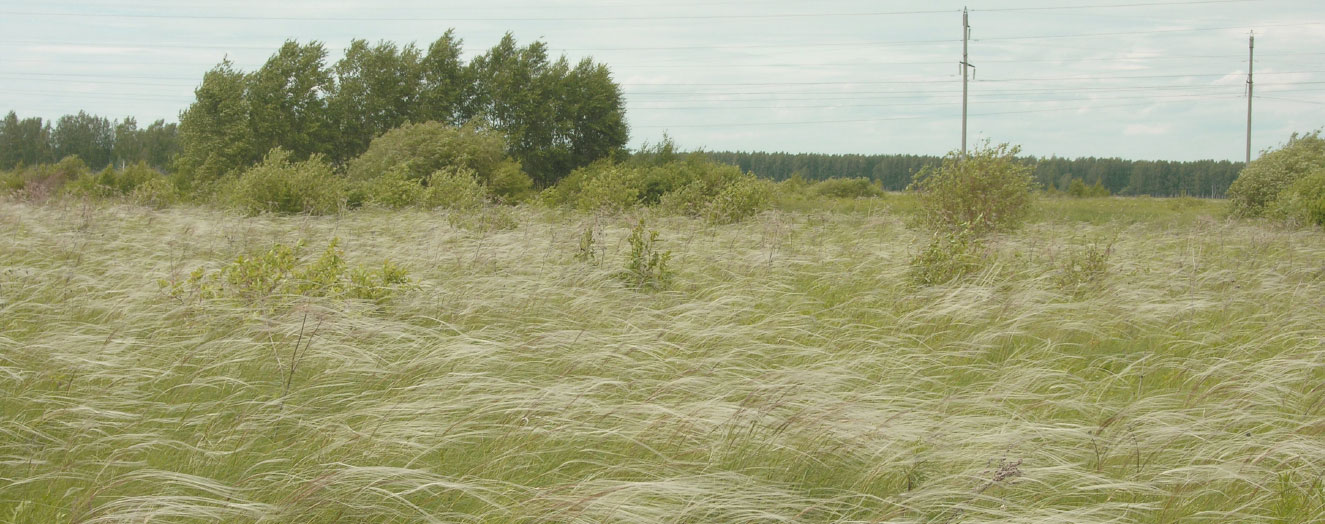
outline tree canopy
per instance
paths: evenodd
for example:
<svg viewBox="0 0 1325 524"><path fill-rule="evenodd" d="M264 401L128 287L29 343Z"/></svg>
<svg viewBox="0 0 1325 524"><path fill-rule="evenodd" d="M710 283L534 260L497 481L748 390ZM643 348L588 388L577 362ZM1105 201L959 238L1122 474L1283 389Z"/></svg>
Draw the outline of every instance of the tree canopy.
<svg viewBox="0 0 1325 524"><path fill-rule="evenodd" d="M564 56L552 61L543 42L520 46L509 32L497 45L467 63L462 58L462 42L449 30L424 51L412 44L402 47L390 42L352 41L339 61L329 65L323 43L287 41L260 69L245 74L225 60L205 75L195 94L195 102L181 114L181 153L177 168L195 179L208 180L251 166L276 146L300 160L320 153L335 165L344 165L367 150L374 139L407 123L438 122L454 126L470 123L502 133L508 152L537 183L548 186L577 168L622 149L628 139L622 94L606 66L586 58L573 66Z"/></svg>

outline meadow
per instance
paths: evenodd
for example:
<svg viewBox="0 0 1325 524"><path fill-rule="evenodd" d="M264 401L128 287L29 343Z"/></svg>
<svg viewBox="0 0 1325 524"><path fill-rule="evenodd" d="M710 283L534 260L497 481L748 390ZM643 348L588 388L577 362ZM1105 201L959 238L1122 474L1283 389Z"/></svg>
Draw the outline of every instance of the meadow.
<svg viewBox="0 0 1325 524"><path fill-rule="evenodd" d="M667 252L670 281L658 291L636 289L619 276L631 253L627 238L641 211L602 216L529 204L487 212L365 209L325 216L254 216L192 205L159 209L70 198L38 204L0 198L0 523L782 522L1138 522L1325 522L1325 233L1227 217L1223 201L1138 198L1045 199L1023 228L993 237L978 270L950 283L919 285L910 264L932 235L917 225L911 196L784 205L733 225L662 214L646 218ZM208 292L194 274L221 275L235 260L305 243L293 260L312 268L335 238L347 267L395 265L410 279L359 295L250 286L245 293Z"/></svg>

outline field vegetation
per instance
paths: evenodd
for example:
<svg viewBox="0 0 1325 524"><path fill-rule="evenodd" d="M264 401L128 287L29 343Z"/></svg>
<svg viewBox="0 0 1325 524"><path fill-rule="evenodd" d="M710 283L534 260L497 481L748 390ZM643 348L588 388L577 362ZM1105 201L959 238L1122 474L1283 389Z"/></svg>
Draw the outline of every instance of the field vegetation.
<svg viewBox="0 0 1325 524"><path fill-rule="evenodd" d="M907 170L925 158L737 153L733 164L712 153L677 151L670 140L629 152L621 91L604 64L552 59L542 41L520 47L512 36L466 62L450 31L428 47L354 41L332 65L323 44L287 42L259 69L244 73L226 61L206 73L179 125L110 120L81 113L51 124L9 113L0 127L0 523L741 522L1284 522L1325 522L1325 165L1319 132L1297 137L1249 165L1229 189L1230 201L1112 197L1110 193L1222 195L1237 166L1024 158L1014 145L985 145ZM741 161L768 163L782 172L756 172Z"/></svg>
<svg viewBox="0 0 1325 524"><path fill-rule="evenodd" d="M933 232L915 195L836 199L781 184L762 210L736 223L638 205L611 212L532 204L464 209L372 206L323 216L239 213L229 208L188 204L159 209L118 197L55 196L42 201L11 194L0 205L0 522L137 522L1320 522L1325 508L1325 237L1316 229L1228 218L1225 203L1192 199L1109 198L1043 199L1015 228L980 235L980 252L958 276L930 282L915 278Z"/></svg>

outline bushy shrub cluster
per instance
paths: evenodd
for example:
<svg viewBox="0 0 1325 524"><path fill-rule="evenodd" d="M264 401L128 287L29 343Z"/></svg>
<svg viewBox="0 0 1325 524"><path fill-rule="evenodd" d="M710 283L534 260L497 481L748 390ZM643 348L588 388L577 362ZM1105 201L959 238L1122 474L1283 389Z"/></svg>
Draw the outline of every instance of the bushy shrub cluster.
<svg viewBox="0 0 1325 524"><path fill-rule="evenodd" d="M1308 223L1325 224L1325 201L1321 200L1325 192L1325 140L1319 130L1305 135L1293 134L1285 145L1278 150L1268 151L1247 165L1228 191L1233 215L1243 217L1270 216Z"/></svg>
<svg viewBox="0 0 1325 524"><path fill-rule="evenodd" d="M1281 193L1276 200L1272 213L1275 216L1294 221L1319 225L1325 225L1325 168L1320 168L1300 178Z"/></svg>
<svg viewBox="0 0 1325 524"><path fill-rule="evenodd" d="M981 268L986 250L984 240L989 233L1014 228L1029 214L1034 196L1034 185L1031 167L1015 159L1020 148L1003 144L993 146L983 144L965 156L957 152L948 153L939 169L926 168L916 174L910 187L919 193L920 219L935 230L933 240L912 262L912 279L923 285L944 283Z"/></svg>
<svg viewBox="0 0 1325 524"><path fill-rule="evenodd" d="M935 231L930 241L912 261L910 275L913 281L922 285L935 285L948 282L977 271L982 267L987 250L975 230L958 228L959 229Z"/></svg>
<svg viewBox="0 0 1325 524"><path fill-rule="evenodd" d="M264 252L246 256L242 255L214 272L200 266L185 280L162 280L158 283L169 296L182 300L231 298L254 302L280 295L339 297L374 300L382 300L410 282L406 271L386 260L376 269L359 266L351 268L346 262L338 238L333 238L321 255L314 259L309 259L301 254L306 243L299 241L295 245L275 244Z"/></svg>
<svg viewBox="0 0 1325 524"><path fill-rule="evenodd" d="M613 213L639 206L655 206L665 212L705 218L716 223L728 223L745 219L769 208L774 186L771 182L758 179L752 174L742 173L738 167L717 163L700 154L692 154L679 159L672 156L650 155L647 161L618 162L610 159L602 160L573 172L556 186L545 191L541 197L545 203L570 206L584 211Z"/></svg>
<svg viewBox="0 0 1325 524"><path fill-rule="evenodd" d="M398 166L358 187L363 193L359 200L389 208L419 207L428 208L471 209L481 206L487 199L486 192L473 170L462 167L447 167L437 170L421 181L410 179L403 166Z"/></svg>
<svg viewBox="0 0 1325 524"><path fill-rule="evenodd" d="M86 164L77 156L68 156L54 164L43 164L27 167L19 167L0 176L0 193L11 193L28 200L44 200L59 193L65 184L90 176L90 171Z"/></svg>
<svg viewBox="0 0 1325 524"><path fill-rule="evenodd" d="M349 180L361 183L369 183L386 176L428 187L435 173L445 170L469 172L495 198L505 201L518 201L527 196L532 189L532 179L521 170L520 164L507 157L505 143L498 133L483 130L472 124L456 128L435 121L417 124L408 124L390 131L372 141L367 151L349 163L347 173Z"/></svg>
<svg viewBox="0 0 1325 524"><path fill-rule="evenodd" d="M862 177L854 178L832 178L820 181L809 186L816 195L831 198L867 198L880 197L885 194L881 183Z"/></svg>
<svg viewBox="0 0 1325 524"><path fill-rule="evenodd" d="M1028 215L1033 201L1035 185L1031 167L1016 158L1021 148L1004 144L993 146L984 143L964 158L957 152L948 153L938 169L926 168L915 174L910 188L919 194L922 221L933 227L946 230L969 229L979 234L1014 228Z"/></svg>
<svg viewBox="0 0 1325 524"><path fill-rule="evenodd" d="M1108 261L1113 250L1113 245L1102 246L1092 243L1081 248L1068 252L1059 263L1059 269L1054 278L1055 283L1061 287L1076 290L1088 284L1100 281L1108 274Z"/></svg>
<svg viewBox="0 0 1325 524"><path fill-rule="evenodd" d="M0 194L17 194L28 199L43 199L60 194L105 198L125 198L143 205L163 206L188 198L229 204L250 215L264 213L293 214L327 214L366 204L394 208L409 207L475 209L490 201L511 203L525 199L532 191L532 181L508 155L500 134L474 126L452 127L435 122L405 125L376 138L363 155L338 168L317 154L305 159L279 147L271 150L257 165L210 180L200 181L168 177L141 163L118 170L108 168L93 175L78 157L71 156L56 164L46 164L0 173Z"/></svg>
<svg viewBox="0 0 1325 524"><path fill-rule="evenodd" d="M236 207L250 215L266 213L299 214L331 214L341 209L345 202L344 181L334 173L330 165L318 155L304 161L292 161L290 152L276 147L261 162L233 179L222 181L223 192Z"/></svg>
<svg viewBox="0 0 1325 524"><path fill-rule="evenodd" d="M118 170L108 167L97 173L81 177L64 185L65 189L68 193L79 196L110 198L126 198L136 203L153 207L165 207L179 200L179 192L174 183L164 174L150 167L144 161Z"/></svg>

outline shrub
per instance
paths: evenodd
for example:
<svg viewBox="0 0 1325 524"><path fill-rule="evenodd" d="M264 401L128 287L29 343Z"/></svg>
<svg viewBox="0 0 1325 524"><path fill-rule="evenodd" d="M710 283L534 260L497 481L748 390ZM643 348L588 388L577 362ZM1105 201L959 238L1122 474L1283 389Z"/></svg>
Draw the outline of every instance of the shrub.
<svg viewBox="0 0 1325 524"><path fill-rule="evenodd" d="M470 210L482 207L486 201L486 193L480 184L474 171L461 167L453 167L435 171L428 179L428 186L424 196L423 204L428 207L440 207L454 209Z"/></svg>
<svg viewBox="0 0 1325 524"><path fill-rule="evenodd" d="M25 185L25 181L20 172L16 171L9 171L7 172L0 172L0 195L8 194L22 189Z"/></svg>
<svg viewBox="0 0 1325 524"><path fill-rule="evenodd" d="M429 177L438 170L463 168L473 171L482 185L495 196L507 200L517 200L526 197L532 187L532 179L522 171L519 164L507 157L505 143L499 134L470 125L458 128L435 122L408 124L392 130L373 140L366 152L349 162L348 175L351 180L366 182L391 173L398 173L408 180L426 184Z"/></svg>
<svg viewBox="0 0 1325 524"><path fill-rule="evenodd" d="M145 162L140 162L120 170L116 170L109 167L94 175L83 176L66 185L66 190L72 194L83 196L106 197L115 197L131 195L138 187L158 179L169 186L169 182L165 179L165 175L148 166ZM164 189L158 185L157 191Z"/></svg>
<svg viewBox="0 0 1325 524"><path fill-rule="evenodd" d="M1230 211L1234 216L1247 217L1262 217L1275 205L1275 201L1299 180L1315 170L1325 168L1325 140L1320 137L1320 130L1304 135L1293 134L1285 145L1277 150L1263 152L1262 156L1247 165L1228 189L1231 207Z"/></svg>
<svg viewBox="0 0 1325 524"><path fill-rule="evenodd" d="M771 182L759 180L752 175L742 173L738 167L715 162L700 154L691 154L682 159L654 165L644 160L673 157L673 155L652 155L621 164L608 158L576 170L540 196L543 202L554 205L567 205L584 211L616 213L638 206L656 205L665 212L707 218L716 222L734 222L749 217L769 207L774 187Z"/></svg>
<svg viewBox="0 0 1325 524"><path fill-rule="evenodd" d="M639 204L644 182L642 170L605 159L575 170L555 186L544 193L544 200L551 204L567 205L583 211L614 213L629 209Z"/></svg>
<svg viewBox="0 0 1325 524"><path fill-rule="evenodd" d="M933 227L950 231L969 229L976 234L1014 228L1029 213L1032 204L1034 184L1030 166L1018 161L1015 157L1020 147L1003 144L991 147L985 144L975 149L964 161L958 152L949 152L938 169L927 167L916 174L909 188L919 193L922 220Z"/></svg>
<svg viewBox="0 0 1325 524"><path fill-rule="evenodd" d="M80 180L90 175L90 170L79 157L71 155L54 164L41 164L26 168L20 167L0 179L0 191L11 192L23 199L41 201L57 194L68 182Z"/></svg>
<svg viewBox="0 0 1325 524"><path fill-rule="evenodd" d="M129 195L129 199L136 204L149 207L160 208L165 208L179 201L181 197L177 188L166 176L156 176L136 186Z"/></svg>
<svg viewBox="0 0 1325 524"><path fill-rule="evenodd" d="M655 291L665 289L671 282L672 274L667 265L671 256L670 251L660 251L657 245L662 242L659 237L659 232L655 230L646 230L645 221L642 219L637 222L628 238L631 250L625 269L621 276L629 286L639 290Z"/></svg>
<svg viewBox="0 0 1325 524"><path fill-rule="evenodd" d="M865 198L880 197L885 194L881 184L862 177L854 178L834 178L821 181L812 186L814 192L820 196L832 198Z"/></svg>
<svg viewBox="0 0 1325 524"><path fill-rule="evenodd" d="M1090 244L1079 250L1070 252L1062 261L1055 279L1055 283L1064 288L1077 288L1083 285L1098 281L1106 275L1108 270L1107 262L1112 252L1112 245L1102 247L1097 244Z"/></svg>
<svg viewBox="0 0 1325 524"><path fill-rule="evenodd" d="M1102 181L1097 179L1093 185L1088 186L1080 179L1073 177L1066 192L1068 196L1075 198L1089 198L1106 197L1111 196L1111 192L1103 186Z"/></svg>
<svg viewBox="0 0 1325 524"><path fill-rule="evenodd" d="M340 297L373 300L379 301L389 297L394 291L411 284L406 271L384 259L379 269L373 270L360 266L349 268L344 259L344 251L339 247L339 238L333 238L321 255L309 261L301 255L305 243L300 241L291 246L277 243L262 253L241 256L214 272L201 267L192 272L187 280L179 281L162 280L158 283L169 296L182 300L229 298L252 302L262 301L277 295L293 295L315 297Z"/></svg>
<svg viewBox="0 0 1325 524"><path fill-rule="evenodd" d="M773 192L773 184L769 181L757 179L753 174L748 174L737 180L730 182L723 186L707 205L705 217L709 222L723 224L738 222L755 215L769 207Z"/></svg>
<svg viewBox="0 0 1325 524"><path fill-rule="evenodd" d="M578 249L574 256L575 260L588 263L597 263L600 259L598 252L601 242L599 238L602 235L598 231L596 220L595 222L588 225L579 237Z"/></svg>
<svg viewBox="0 0 1325 524"><path fill-rule="evenodd" d="M289 151L277 147L266 155L262 162L246 171L228 185L229 199L242 210L251 215L270 213L295 214L299 213L318 214L328 214L338 212L345 199L344 182L332 173L332 169L319 155L304 161L291 163Z"/></svg>
<svg viewBox="0 0 1325 524"><path fill-rule="evenodd" d="M1325 225L1325 168L1321 168L1300 178L1290 186L1281 192L1276 199L1270 214L1277 217L1296 222L1320 225Z"/></svg>
<svg viewBox="0 0 1325 524"><path fill-rule="evenodd" d="M1068 195L1075 198L1083 198L1087 196L1087 188L1081 179L1073 178L1070 183L1067 192Z"/></svg>
<svg viewBox="0 0 1325 524"><path fill-rule="evenodd" d="M420 205L424 202L427 189L421 181L408 178L404 165L393 167L383 174L366 182L362 182L364 193L362 197L366 202L390 208L401 208L411 206Z"/></svg>
<svg viewBox="0 0 1325 524"><path fill-rule="evenodd" d="M923 285L934 285L946 283L979 270L983 265L985 250L979 236L974 229L967 227L959 227L935 232L930 242L911 262L910 276L914 282Z"/></svg>

